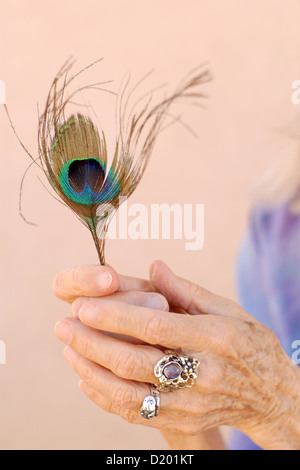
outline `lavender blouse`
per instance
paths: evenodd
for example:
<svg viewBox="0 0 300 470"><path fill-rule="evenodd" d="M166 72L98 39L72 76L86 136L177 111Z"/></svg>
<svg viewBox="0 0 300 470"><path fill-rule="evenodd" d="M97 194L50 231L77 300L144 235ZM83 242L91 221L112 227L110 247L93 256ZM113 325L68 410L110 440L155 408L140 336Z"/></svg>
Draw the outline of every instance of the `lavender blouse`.
<svg viewBox="0 0 300 470"><path fill-rule="evenodd" d="M293 343L300 340L300 215L291 213L289 209L289 204L283 204L278 208L270 210L255 207L250 216L250 229L239 251L237 272L240 303L245 310L275 332L287 354L292 357L294 352ZM248 438L238 431L234 431L230 445L230 450L260 450L257 446Z"/></svg>

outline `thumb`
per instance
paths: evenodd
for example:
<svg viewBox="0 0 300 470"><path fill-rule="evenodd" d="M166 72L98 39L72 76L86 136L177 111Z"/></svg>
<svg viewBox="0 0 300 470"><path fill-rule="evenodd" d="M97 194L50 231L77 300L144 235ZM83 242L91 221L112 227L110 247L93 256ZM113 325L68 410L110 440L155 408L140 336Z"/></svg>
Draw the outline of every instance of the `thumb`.
<svg viewBox="0 0 300 470"><path fill-rule="evenodd" d="M187 312L191 314L219 314L216 310L218 297L194 283L179 277L175 275L167 265L161 261L154 261L150 267L150 278L157 291L166 297L170 305L177 308L182 308Z"/></svg>

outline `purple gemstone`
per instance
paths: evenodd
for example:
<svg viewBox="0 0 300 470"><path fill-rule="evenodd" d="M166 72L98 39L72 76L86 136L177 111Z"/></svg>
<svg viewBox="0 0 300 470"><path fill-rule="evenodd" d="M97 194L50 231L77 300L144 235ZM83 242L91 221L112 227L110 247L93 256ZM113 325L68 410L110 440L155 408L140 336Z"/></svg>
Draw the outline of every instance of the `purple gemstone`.
<svg viewBox="0 0 300 470"><path fill-rule="evenodd" d="M168 363L163 369L163 372L164 376L168 379L173 380L179 377L180 374L182 369L181 368L179 364L174 362L170 362L172 363Z"/></svg>

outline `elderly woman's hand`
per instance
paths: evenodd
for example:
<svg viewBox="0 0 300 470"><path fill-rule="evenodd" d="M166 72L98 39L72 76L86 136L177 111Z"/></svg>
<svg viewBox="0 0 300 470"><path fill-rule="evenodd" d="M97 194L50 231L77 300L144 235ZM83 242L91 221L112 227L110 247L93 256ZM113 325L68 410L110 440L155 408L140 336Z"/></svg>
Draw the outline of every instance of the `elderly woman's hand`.
<svg viewBox="0 0 300 470"><path fill-rule="evenodd" d="M117 293L99 299L99 286L85 279L79 270L75 276L73 290L70 284L65 290L62 274L58 276L54 285L55 294L69 302L81 295L89 295L89 298L78 297L72 304L73 318L65 319L56 326L56 335L69 346L65 350L65 359L81 378L81 389L91 399L105 410L118 414L130 422L151 426L177 433L193 436L222 425L232 426L244 432L260 446L266 449L300 449L300 371L283 351L275 335L233 302L215 295L194 284L177 277L161 262L155 262L151 270L151 283L121 278L121 283L131 283L133 290L159 291L168 301L172 311L150 307L145 303L143 307L138 293ZM180 348L187 354L200 360L197 379L194 387L161 394L161 407L159 416L148 422L140 416L139 410L145 396L149 394L149 383L157 384L153 366L163 357L162 348ZM111 283L106 290L107 295L118 289L118 278L110 267ZM103 331L135 338L142 344L134 344L130 341L107 336ZM124 295L136 295L139 300L130 306L132 298L127 302Z"/></svg>

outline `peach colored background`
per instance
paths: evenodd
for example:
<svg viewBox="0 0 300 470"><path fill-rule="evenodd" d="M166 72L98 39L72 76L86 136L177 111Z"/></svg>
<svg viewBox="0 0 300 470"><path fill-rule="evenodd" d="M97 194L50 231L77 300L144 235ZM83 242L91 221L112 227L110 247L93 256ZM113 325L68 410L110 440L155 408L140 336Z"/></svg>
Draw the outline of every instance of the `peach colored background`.
<svg viewBox="0 0 300 470"><path fill-rule="evenodd" d="M139 203L180 202L205 204L205 248L199 252L186 252L182 241L109 241L106 260L122 273L145 277L152 259L162 258L177 272L220 294L236 298L234 266L237 248L246 226L251 190L257 179L281 155L291 155L297 149L297 142L290 140L280 130L294 122L299 112L291 103L291 82L300 78L300 2L289 0L162 0L93 0L77 1L0 0L0 78L7 83L7 102L16 127L25 145L37 155L37 100L42 107L52 79L66 58L73 54L80 68L102 56L106 59L92 73L93 80L115 79L117 83L129 69L139 76L155 68L153 85L167 81L174 85L195 65L208 60L216 80L206 88L210 96L206 111L184 109L186 121L200 134L197 141L180 128L171 128L162 135L142 183L130 201ZM108 415L91 403L77 388L77 378L64 362L62 355L63 346L54 337L53 326L59 318L68 314L68 307L53 297L50 282L57 271L70 265L97 263L96 253L90 236L72 214L50 197L37 178L39 172L33 168L24 185L23 207L27 217L39 224L38 228L26 225L18 215L19 184L29 160L16 141L2 109L0 109L0 146L1 164L0 179L1 223L1 299L0 338L7 344L7 364L0 366L0 449L162 449L166 447L158 431L128 424L116 416ZM98 116L110 112L108 103L107 108L97 109Z"/></svg>

